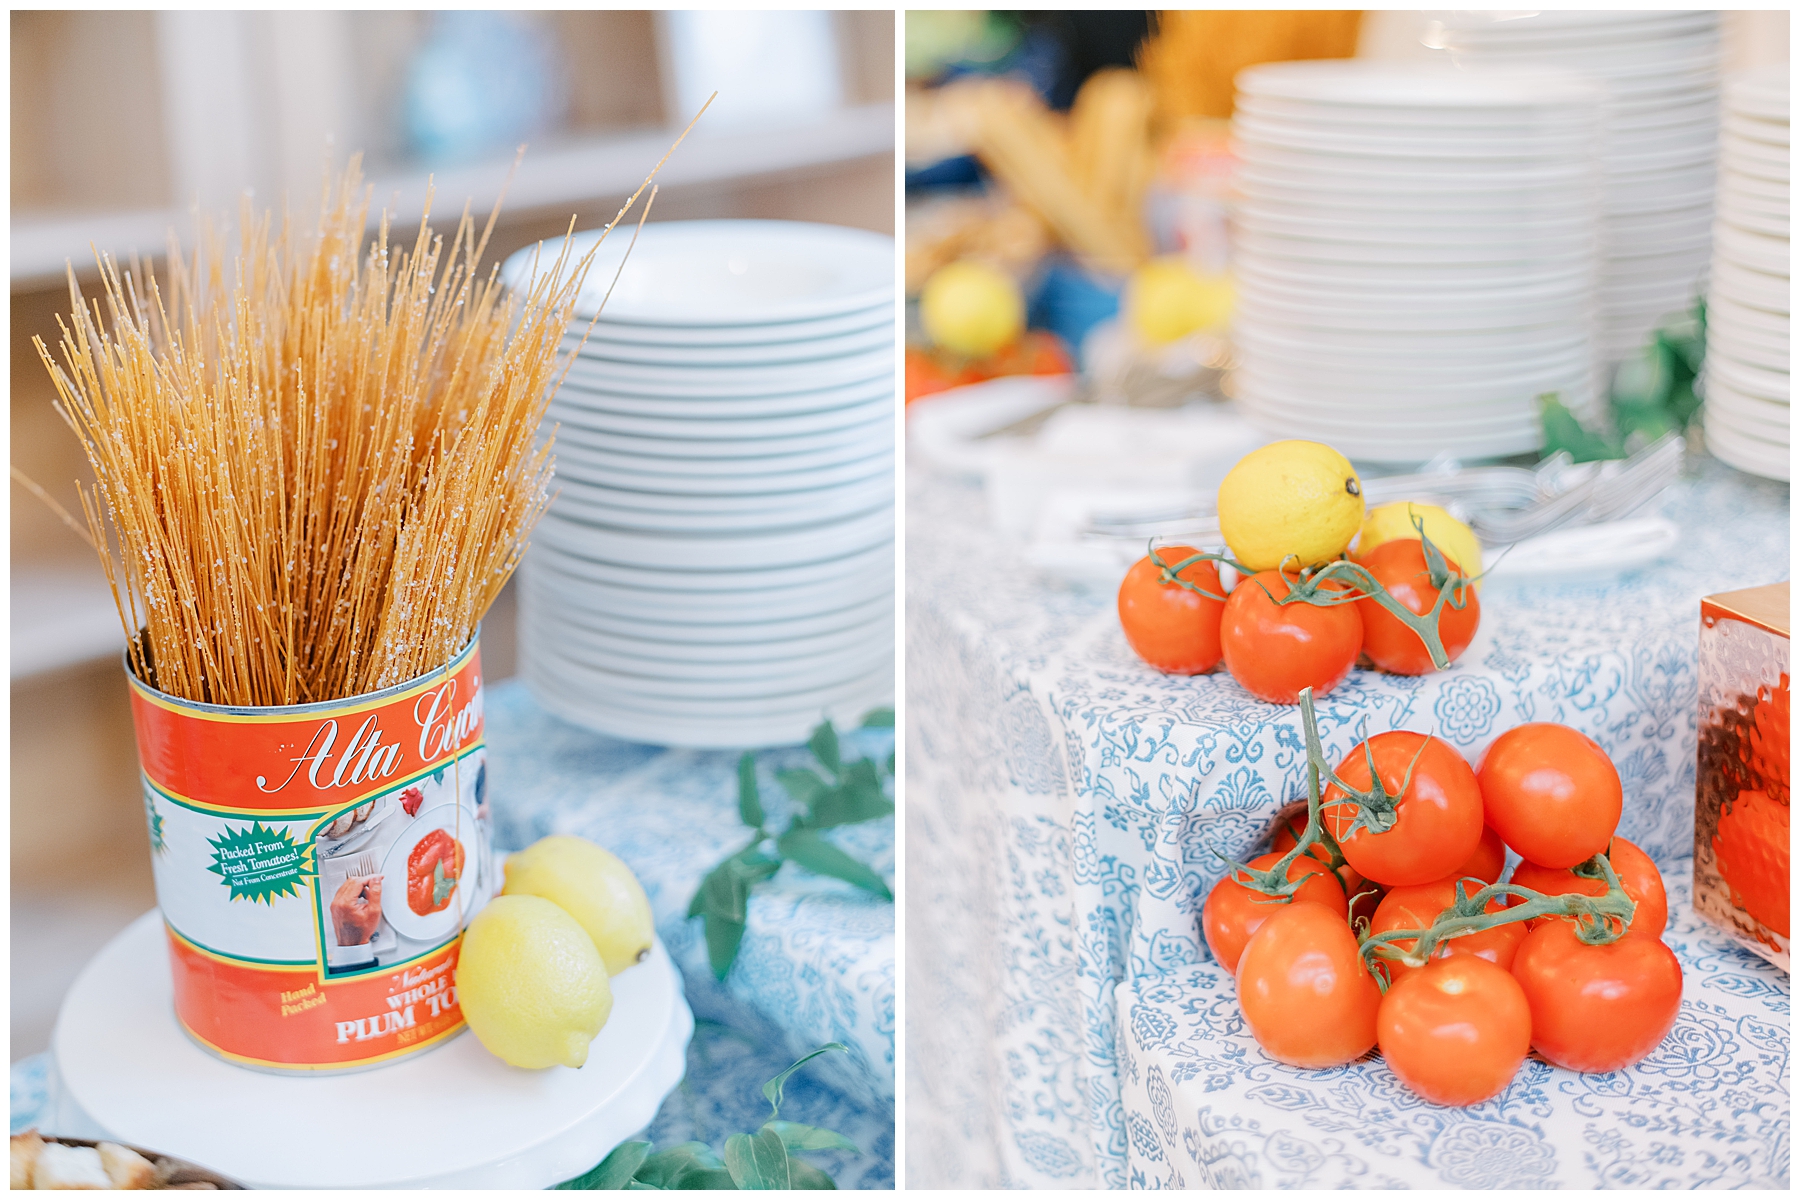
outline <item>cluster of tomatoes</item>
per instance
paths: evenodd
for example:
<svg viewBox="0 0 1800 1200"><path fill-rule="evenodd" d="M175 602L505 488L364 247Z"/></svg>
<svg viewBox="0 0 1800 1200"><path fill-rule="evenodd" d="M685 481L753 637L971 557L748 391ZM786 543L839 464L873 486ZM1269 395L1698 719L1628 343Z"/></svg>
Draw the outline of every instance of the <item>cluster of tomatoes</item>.
<svg viewBox="0 0 1800 1200"><path fill-rule="evenodd" d="M1158 547L1128 571L1118 593L1118 612L1128 644L1148 664L1173 675L1211 672L1220 662L1249 693L1271 703L1294 704L1304 688L1322 697L1343 680L1362 656L1376 669L1413 676L1439 669L1457 658L1475 638L1481 609L1472 581L1421 537L1385 541L1354 561L1342 559L1305 572L1280 568L1244 574L1227 595L1218 568L1224 557L1177 545ZM1441 661L1435 661L1428 628L1441 644Z"/></svg>
<svg viewBox="0 0 1800 1200"><path fill-rule="evenodd" d="M1678 960L1660 938L1668 916L1664 883L1651 858L1615 832L1622 810L1621 780L1603 749L1575 729L1548 723L1521 725L1498 737L1475 768L1439 739L1403 730L1374 735L1327 773L1308 696L1301 697L1314 782L1308 810L1279 829L1274 850L1242 866L1212 889L1201 922L1209 949L1234 976L1247 1027L1272 1059L1317 1069L1349 1063L1376 1047L1400 1081L1429 1102L1459 1106L1479 1103L1503 1091L1533 1047L1552 1064L1583 1072L1616 1071L1648 1055L1674 1026L1683 982ZM1508 883L1501 884L1508 846L1522 857Z"/></svg>

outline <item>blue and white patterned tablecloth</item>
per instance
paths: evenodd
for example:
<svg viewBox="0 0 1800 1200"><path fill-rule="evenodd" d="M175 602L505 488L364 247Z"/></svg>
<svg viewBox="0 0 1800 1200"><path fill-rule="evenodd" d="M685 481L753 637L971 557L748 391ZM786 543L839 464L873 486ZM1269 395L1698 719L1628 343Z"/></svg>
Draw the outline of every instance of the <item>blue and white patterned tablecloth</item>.
<svg viewBox="0 0 1800 1200"><path fill-rule="evenodd" d="M1130 981L1121 988L1120 1070L1127 1125L1127 1178L1131 1187L1433 1188L1607 1188L1786 1187L1789 1177L1790 986L1788 975L1700 922L1692 910L1687 860L1676 860L1669 875L1670 924L1664 936L1684 967L1683 1003L1675 1028L1658 1049L1626 1073L1586 1075L1554 1067L1533 1054L1500 1097L1462 1110L1425 1104L1401 1085L1377 1054L1332 1071L1308 1071L1267 1060L1243 1025L1231 979L1215 961Z"/></svg>
<svg viewBox="0 0 1800 1200"><path fill-rule="evenodd" d="M843 883L788 865L753 893L740 956L722 985L710 974L699 920L686 918L687 906L704 873L742 845L748 833L738 821L736 753L670 749L622 742L562 722L539 709L522 684L510 681L490 688L485 702L493 803L499 848L514 851L549 833L571 833L591 838L618 854L640 878L655 910L658 933L682 970L687 997L698 1022L685 1079L646 1133L660 1145L700 1139L721 1150L727 1134L756 1129L769 1113L760 1085L801 1055L829 1041L841 1042L850 1052L815 1058L788 1084L783 1117L842 1132L865 1151L808 1155L844 1187L891 1188L894 1184L895 939L893 906ZM891 821L877 821L830 831L831 839L894 883L894 841ZM812 762L805 748L777 748L757 753L760 793L772 827L785 826L789 804L773 772ZM45 1106L46 1055L12 1065L12 1128L32 1125ZM891 730L864 730L843 735L843 756L885 759L894 746Z"/></svg>
<svg viewBox="0 0 1800 1200"><path fill-rule="evenodd" d="M1155 1119L1130 1105L1120 1077L1119 1038L1129 992L1211 963L1196 924L1203 899L1222 873L1212 848L1239 855L1266 831L1278 806L1303 795L1298 710L1254 701L1227 675L1167 677L1139 663L1119 634L1113 595L1044 581L987 524L977 486L918 471L908 480L906 813L908 856L908 1179L911 1186L1127 1186L1131 1118ZM1358 727L1434 729L1473 759L1503 730L1532 719L1568 722L1598 740L1620 766L1628 800L1620 831L1667 865L1691 852L1697 699L1695 660L1700 596L1786 577L1788 490L1703 459L1665 496L1664 513L1683 527L1681 546L1653 569L1583 584L1488 584L1479 638L1449 671L1414 679L1359 671L1317 706L1326 754L1341 757L1359 740Z"/></svg>

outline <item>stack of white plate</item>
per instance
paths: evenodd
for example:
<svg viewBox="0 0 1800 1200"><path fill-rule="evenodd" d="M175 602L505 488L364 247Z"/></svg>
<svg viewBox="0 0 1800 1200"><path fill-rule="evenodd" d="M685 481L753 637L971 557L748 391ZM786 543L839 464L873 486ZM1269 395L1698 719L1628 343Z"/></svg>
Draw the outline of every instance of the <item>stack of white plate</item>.
<svg viewBox="0 0 1800 1200"><path fill-rule="evenodd" d="M1708 307L1703 420L1708 446L1716 456L1746 471L1782 480L1789 479L1790 407L1789 351L1790 287L1789 244L1789 69L1785 63L1734 79L1725 89L1717 221L1714 227L1714 257Z"/></svg>
<svg viewBox="0 0 1800 1200"><path fill-rule="evenodd" d="M1539 66L1576 71L1602 82L1608 90L1601 155L1604 183L1603 255L1600 288L1601 350L1610 365L1638 352L1662 320L1690 308L1704 291L1709 260L1717 149L1720 54L1719 13L1711 11L1545 11L1454 14L1446 20L1445 40L1456 62L1475 66Z"/></svg>
<svg viewBox="0 0 1800 1200"><path fill-rule="evenodd" d="M1598 92L1592 84L1551 72L1461 71L1445 65L1309 60L1254 67L1239 74L1234 131L1242 166L1233 255L1240 297L1233 330L1238 352L1237 395L1248 418L1266 433L1324 439L1351 457L1376 462L1419 462L1445 451L1464 457L1500 456L1534 450L1543 443L1535 397L1552 391L1583 418L1593 416L1600 398L1592 321L1596 276Z"/></svg>
<svg viewBox="0 0 1800 1200"><path fill-rule="evenodd" d="M832 226L770 221L692 221L647 224L591 332L588 323L615 277L633 232L621 227L603 242L566 344L575 358L546 418L556 437L557 496L536 532L520 575L521 672L547 710L612 735L672 746L750 746L801 741L822 716L845 721L892 700L894 681L894 242L890 237ZM507 261L504 278L516 289L532 278L534 247ZM574 235L581 253L600 235ZM553 260L560 244L546 243L540 262Z"/></svg>

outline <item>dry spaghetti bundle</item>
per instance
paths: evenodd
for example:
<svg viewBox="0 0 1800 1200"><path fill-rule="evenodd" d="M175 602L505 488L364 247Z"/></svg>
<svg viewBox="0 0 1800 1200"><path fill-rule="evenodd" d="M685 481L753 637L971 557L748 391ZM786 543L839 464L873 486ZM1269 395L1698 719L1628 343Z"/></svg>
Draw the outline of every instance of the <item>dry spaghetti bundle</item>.
<svg viewBox="0 0 1800 1200"><path fill-rule="evenodd" d="M537 274L529 295L509 296L481 261L495 218L479 234L466 208L450 241L430 231L429 207L409 248L392 243L386 213L365 251L368 205L354 159L342 178L326 186L315 231L245 210L232 265L221 237L206 232L189 262L172 252L167 285L102 257L103 299L87 303L71 278L72 316L62 324L61 363L37 343L98 482L81 500L142 679L181 699L251 707L343 698L402 682L450 661L517 565L547 496L553 462L537 430L555 380L557 352L589 263L560 258Z"/></svg>

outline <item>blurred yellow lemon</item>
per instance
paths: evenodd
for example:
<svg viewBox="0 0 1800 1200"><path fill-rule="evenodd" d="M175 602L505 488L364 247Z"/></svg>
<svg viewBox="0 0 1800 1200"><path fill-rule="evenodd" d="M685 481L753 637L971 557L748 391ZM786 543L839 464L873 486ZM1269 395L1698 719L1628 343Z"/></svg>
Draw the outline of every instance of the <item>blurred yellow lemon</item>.
<svg viewBox="0 0 1800 1200"><path fill-rule="evenodd" d="M1218 514L1222 533L1235 558L1253 571L1272 569L1289 559L1292 568L1316 565L1339 557L1363 523L1364 505L1360 480L1350 462L1332 447L1312 441L1288 440L1269 444L1243 457L1225 477L1218 492Z"/></svg>
<svg viewBox="0 0 1800 1200"><path fill-rule="evenodd" d="M925 331L934 344L957 354L975 358L987 357L1017 340L1025 328L1025 303L1015 280L997 269L980 263L959 260L938 270L928 279L920 296L920 318Z"/></svg>
<svg viewBox="0 0 1800 1200"><path fill-rule="evenodd" d="M1230 280L1224 276L1201 277L1181 257L1165 257L1145 263L1132 274L1125 291L1124 304L1127 323L1144 342L1153 346L1165 345L1195 332L1222 326L1231 314L1234 295Z"/></svg>
<svg viewBox="0 0 1800 1200"><path fill-rule="evenodd" d="M503 894L539 896L559 906L584 928L602 957L608 976L615 976L649 955L654 934L652 909L640 883L624 862L592 841L566 834L545 837L505 860Z"/></svg>
<svg viewBox="0 0 1800 1200"><path fill-rule="evenodd" d="M1439 506L1415 502L1397 501L1369 509L1357 539L1355 554L1360 557L1387 541L1419 537L1408 511L1423 520L1425 533L1439 549L1468 576L1478 575L1482 569L1482 546L1472 529Z"/></svg>
<svg viewBox="0 0 1800 1200"><path fill-rule="evenodd" d="M512 1066L535 1069L558 1065L581 1067L586 1060L590 1044L609 1018L614 1002L606 970L592 939L573 916L543 897L501 895L492 899L472 921L461 942L455 985L465 1021L485 1048Z"/></svg>

